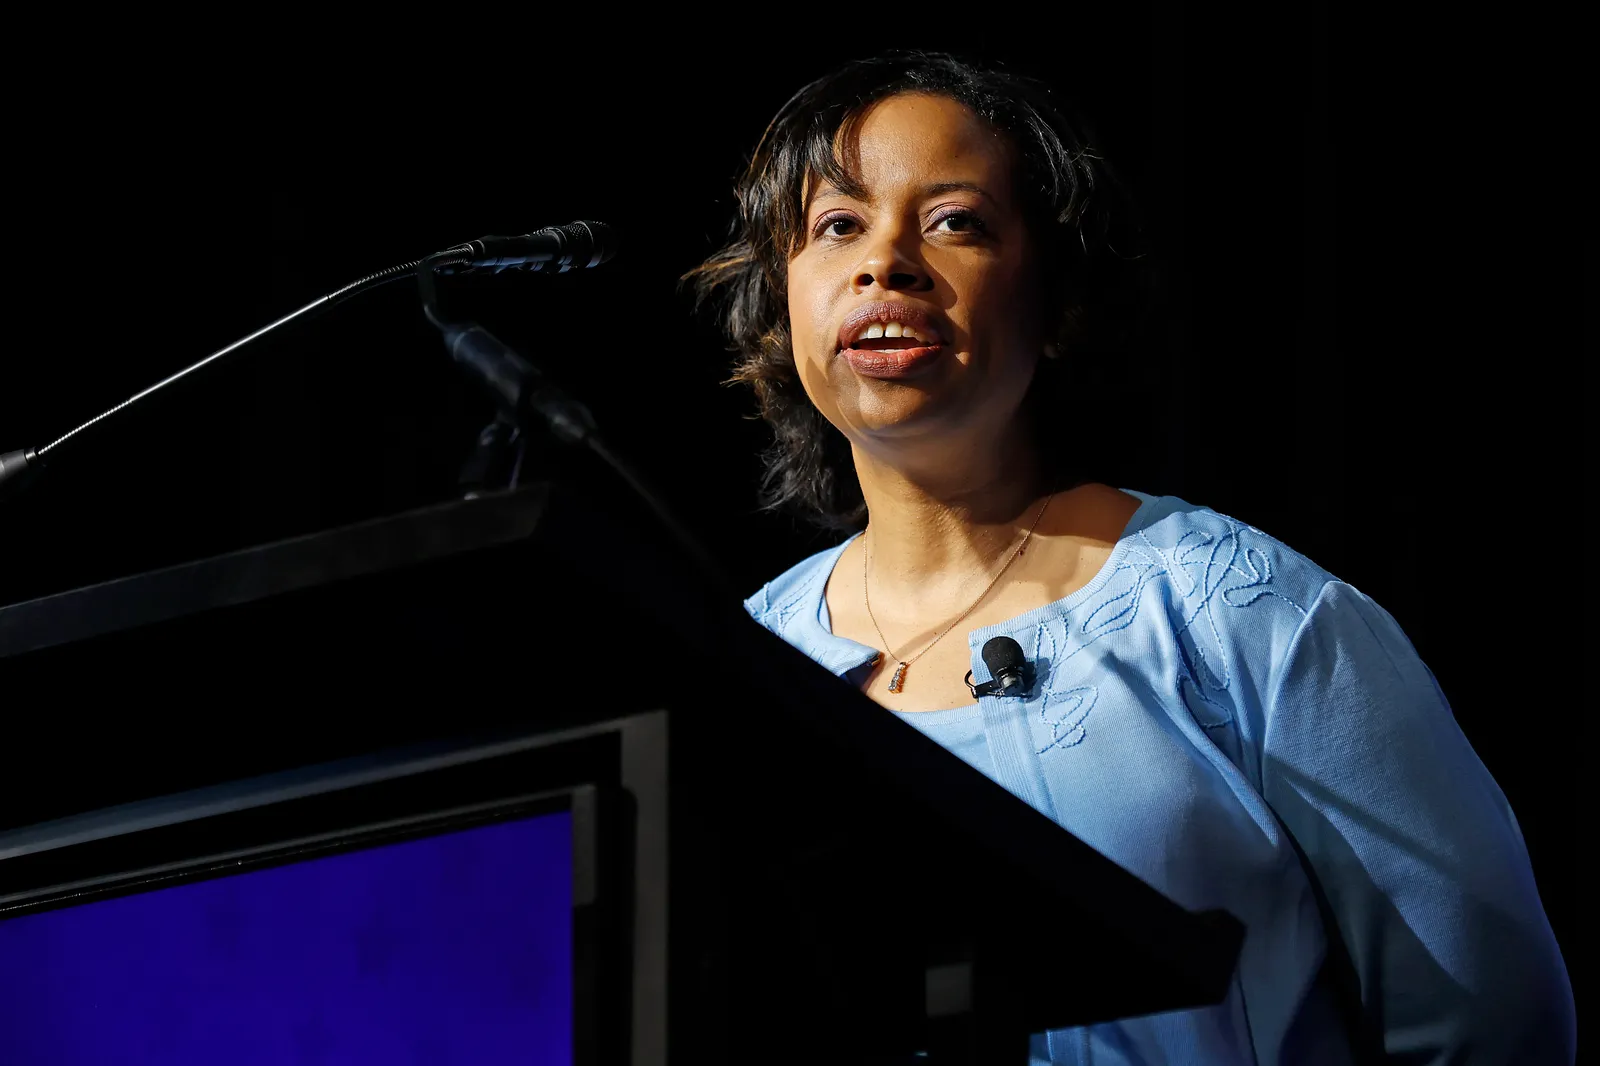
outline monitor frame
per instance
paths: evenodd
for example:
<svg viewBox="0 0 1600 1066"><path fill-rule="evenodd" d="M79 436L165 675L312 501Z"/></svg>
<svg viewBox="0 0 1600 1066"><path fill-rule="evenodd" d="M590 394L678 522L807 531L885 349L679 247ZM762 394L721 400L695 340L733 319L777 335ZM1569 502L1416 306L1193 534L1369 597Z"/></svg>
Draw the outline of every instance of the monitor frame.
<svg viewBox="0 0 1600 1066"><path fill-rule="evenodd" d="M566 811L571 815L573 1066L622 1061L629 1043L629 974L631 799L607 774L581 771L592 762L579 750L596 738L569 735L539 743L434 746L321 765L130 804L0 833L0 921L520 818ZM563 755L579 771L563 782L538 771Z"/></svg>

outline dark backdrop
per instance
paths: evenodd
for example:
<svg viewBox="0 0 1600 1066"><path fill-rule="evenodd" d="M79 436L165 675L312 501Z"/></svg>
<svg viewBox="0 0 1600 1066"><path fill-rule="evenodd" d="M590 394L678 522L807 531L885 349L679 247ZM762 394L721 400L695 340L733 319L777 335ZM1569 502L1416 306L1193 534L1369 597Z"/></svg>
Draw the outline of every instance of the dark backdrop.
<svg viewBox="0 0 1600 1066"><path fill-rule="evenodd" d="M1479 29L1293 10L1227 15L1122 5L1116 12L1068 4L1044 21L973 27L972 14L832 25L847 13L782 12L782 30L712 14L636 29L636 44L542 47L526 25L507 26L505 45L378 60L372 50L249 49L250 29L179 63L147 39L74 45L84 76L68 84L8 74L12 331L0 378L0 449L41 444L171 371L359 275L485 233L513 233L584 216L620 228L626 247L612 264L582 276L496 279L453 290L459 303L563 379L749 589L834 539L754 509L759 451L767 437L748 396L723 385L731 358L675 282L722 238L732 211L731 181L770 116L797 85L843 59L888 47L943 47L1009 59L1078 99L1148 213L1172 290L1168 312L1112 394L1085 395L1084 405L1124 409L1133 433L1091 463L1103 479L1212 506L1263 528L1375 597L1397 617L1448 693L1461 724L1517 809L1575 984L1577 743L1562 743L1567 716L1594 705L1568 682L1582 659L1573 587L1585 577L1583 546L1566 540L1590 468L1578 449L1585 376L1568 369L1595 345L1578 324L1578 207L1559 162L1564 139L1578 131L1571 89L1547 75L1564 28L1527 23ZM381 290L236 356L62 449L48 476L0 509L0 604L444 499L488 409L453 369L405 284ZM0 716L47 711L49 694L0 692ZM604 477L585 462L547 450L539 463L562 476Z"/></svg>

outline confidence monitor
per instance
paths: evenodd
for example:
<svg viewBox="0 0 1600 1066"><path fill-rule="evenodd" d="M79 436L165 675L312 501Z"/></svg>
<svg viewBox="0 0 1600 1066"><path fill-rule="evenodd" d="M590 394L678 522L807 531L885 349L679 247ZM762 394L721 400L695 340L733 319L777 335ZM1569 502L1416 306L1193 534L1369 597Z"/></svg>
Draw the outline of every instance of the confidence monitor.
<svg viewBox="0 0 1600 1066"><path fill-rule="evenodd" d="M623 1060L621 997L605 990L610 896L617 889L606 860L617 823L605 785L587 784L527 792L554 752L511 747L413 752L381 759L356 760L126 806L0 836L0 1063L58 1066L327 1063L341 1062L531 1064L574 1066Z"/></svg>

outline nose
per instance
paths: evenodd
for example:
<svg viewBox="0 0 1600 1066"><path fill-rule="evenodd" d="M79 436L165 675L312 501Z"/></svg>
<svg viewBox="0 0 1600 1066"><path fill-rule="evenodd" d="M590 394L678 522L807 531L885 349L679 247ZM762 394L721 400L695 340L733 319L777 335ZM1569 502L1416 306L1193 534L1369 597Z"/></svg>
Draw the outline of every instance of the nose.
<svg viewBox="0 0 1600 1066"><path fill-rule="evenodd" d="M926 291L932 288L932 276L924 264L903 246L903 239L899 233L881 231L866 243L863 256L856 265L851 286L858 295L876 286L887 291Z"/></svg>

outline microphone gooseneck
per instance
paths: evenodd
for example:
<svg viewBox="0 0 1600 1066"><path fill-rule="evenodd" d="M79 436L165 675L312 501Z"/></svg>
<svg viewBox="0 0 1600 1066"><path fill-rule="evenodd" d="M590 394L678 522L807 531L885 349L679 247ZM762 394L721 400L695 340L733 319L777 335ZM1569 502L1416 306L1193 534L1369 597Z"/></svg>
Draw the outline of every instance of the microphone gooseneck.
<svg viewBox="0 0 1600 1066"><path fill-rule="evenodd" d="M289 323L312 316L368 290L405 278L430 274L443 263L466 270L492 266L499 270L511 266L536 267L539 272L561 273L575 266L594 266L609 259L616 251L616 236L609 226L596 222L576 222L565 226L550 227L516 238L487 237L364 276L309 303L172 374L79 425L44 446L0 453L0 485L21 482L23 473L38 473L50 452L117 413Z"/></svg>
<svg viewBox="0 0 1600 1066"><path fill-rule="evenodd" d="M327 309L347 299L381 285L411 276L425 260L417 260L368 275L319 298L218 350L119 403L37 450L39 461L52 450L84 431L129 406L203 368L259 338L290 322Z"/></svg>

